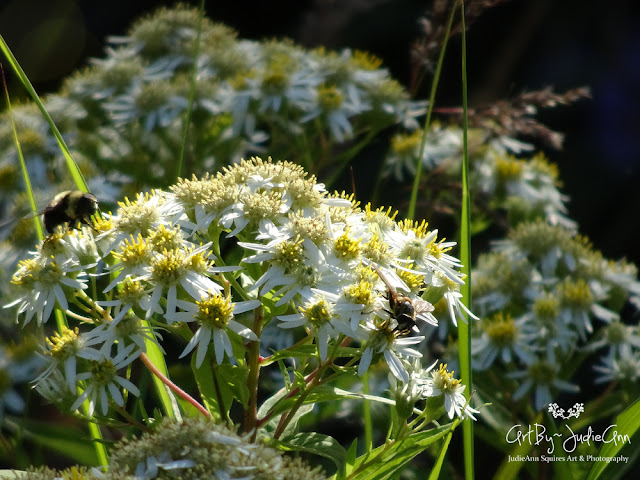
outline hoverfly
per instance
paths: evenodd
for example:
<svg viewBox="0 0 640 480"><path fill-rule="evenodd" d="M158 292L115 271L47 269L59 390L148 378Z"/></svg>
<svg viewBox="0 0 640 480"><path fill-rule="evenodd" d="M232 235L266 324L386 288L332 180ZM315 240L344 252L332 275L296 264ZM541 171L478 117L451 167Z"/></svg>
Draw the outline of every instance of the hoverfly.
<svg viewBox="0 0 640 480"><path fill-rule="evenodd" d="M431 303L421 299L417 299L413 300L406 296L399 294L388 279L377 266L372 264L372 266L380 278L387 288L387 295L390 311L386 310L392 318L396 320L397 324L393 331L402 336L406 336L414 329L416 324L415 319L418 314L431 312L435 309Z"/></svg>

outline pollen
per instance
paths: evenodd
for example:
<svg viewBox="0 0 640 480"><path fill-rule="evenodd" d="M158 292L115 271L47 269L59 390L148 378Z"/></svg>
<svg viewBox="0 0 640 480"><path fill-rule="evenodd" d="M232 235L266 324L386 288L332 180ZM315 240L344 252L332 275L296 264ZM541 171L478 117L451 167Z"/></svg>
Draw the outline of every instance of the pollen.
<svg viewBox="0 0 640 480"><path fill-rule="evenodd" d="M577 281L573 282L569 280L565 281L559 288L559 292L562 304L571 308L583 310L587 310L593 301L593 296L590 288L584 279L578 279Z"/></svg>
<svg viewBox="0 0 640 480"><path fill-rule="evenodd" d="M355 273L360 282L366 282L374 284L378 281L379 277L376 271L372 267L363 265L357 266Z"/></svg>
<svg viewBox="0 0 640 480"><path fill-rule="evenodd" d="M336 87L332 85L320 85L317 89L318 98L318 102L322 110L326 111L330 111L338 109L342 105L343 101L343 97Z"/></svg>
<svg viewBox="0 0 640 480"><path fill-rule="evenodd" d="M427 245L428 254L436 258L437 259L441 259L442 255L451 250L453 248L450 246L444 246L445 240L447 239L443 238L436 242L434 236L434 240Z"/></svg>
<svg viewBox="0 0 640 480"><path fill-rule="evenodd" d="M304 261L304 254L303 239L297 238L292 241L286 241L279 245L278 249L274 257L274 261L283 267L286 273L290 273L298 269L300 265L302 265Z"/></svg>
<svg viewBox="0 0 640 480"><path fill-rule="evenodd" d="M489 322L483 324L483 328L489 337L493 345L500 347L504 347L513 346L518 330L513 318L510 315L499 312L491 318Z"/></svg>
<svg viewBox="0 0 640 480"><path fill-rule="evenodd" d="M365 70L375 70L382 65L382 59L368 52L363 51L359 50L355 50L352 57L352 61L356 66Z"/></svg>
<svg viewBox="0 0 640 480"><path fill-rule="evenodd" d="M423 287L425 278L424 275L403 270L397 270L396 273L404 282L410 290L411 292L416 293ZM413 264L409 263L405 266L409 269L413 268Z"/></svg>
<svg viewBox="0 0 640 480"><path fill-rule="evenodd" d="M196 301L198 307L198 311L196 318L201 324L210 328L225 329L229 321L233 316L234 305L232 304L230 296L224 296L220 293L212 294L210 293L207 299Z"/></svg>
<svg viewBox="0 0 640 480"><path fill-rule="evenodd" d="M524 167L524 162L510 155L497 158L495 164L497 178L502 181L507 182L521 178Z"/></svg>
<svg viewBox="0 0 640 480"><path fill-rule="evenodd" d="M114 256L120 259L123 264L128 267L134 267L140 265L148 264L151 254L151 249L149 239L143 238L141 234L138 234L137 238L126 239L124 245L121 245L121 252L114 252Z"/></svg>
<svg viewBox="0 0 640 480"><path fill-rule="evenodd" d="M447 369L447 364L440 364L439 369L433 372L432 374L434 385L435 387L444 392L455 390L457 386L461 383L461 380L453 378L454 373L453 371L449 372Z"/></svg>
<svg viewBox="0 0 640 480"><path fill-rule="evenodd" d="M151 262L151 279L158 284L170 285L174 284L182 278L186 273L185 257L184 253L178 250L166 250L158 257L154 258Z"/></svg>
<svg viewBox="0 0 640 480"><path fill-rule="evenodd" d="M323 298L315 303L306 307L299 307L301 312L312 326L318 327L331 321L332 317L330 304Z"/></svg>
<svg viewBox="0 0 640 480"><path fill-rule="evenodd" d="M542 297L536 299L533 305L533 311L536 316L541 319L555 319L559 314L559 302L558 298L554 295L551 294L546 296Z"/></svg>
<svg viewBox="0 0 640 480"><path fill-rule="evenodd" d="M113 222L111 219L111 212L107 215L103 215L100 217L96 216L92 217L92 224L98 233L107 232L105 231L110 231L114 228Z"/></svg>
<svg viewBox="0 0 640 480"><path fill-rule="evenodd" d="M430 233L427 229L429 223L424 220L420 222L408 219L404 219L398 223L399 228L405 233L412 231L415 235L416 238L424 238Z"/></svg>
<svg viewBox="0 0 640 480"><path fill-rule="evenodd" d="M79 331L77 327L72 330L63 326L62 329L62 334L56 331L53 336L46 339L46 343L49 345L49 349L46 353L58 360L64 360L73 356L80 350L79 339Z"/></svg>
<svg viewBox="0 0 640 480"><path fill-rule="evenodd" d="M412 156L416 155L420 146L422 135L422 131L419 129L410 134L398 134L393 137L391 141L391 145L392 151L401 156Z"/></svg>
<svg viewBox="0 0 640 480"><path fill-rule="evenodd" d="M369 240L362 245L362 255L367 258L378 264L386 264L390 262L393 256L389 252L389 245L380 238L378 234L374 234Z"/></svg>
<svg viewBox="0 0 640 480"><path fill-rule="evenodd" d="M164 225L160 225L159 227L151 232L149 236L149 241L153 250L157 252L161 252L164 250L171 250L179 248L183 242L183 236L179 227L177 227L167 230Z"/></svg>
<svg viewBox="0 0 640 480"><path fill-rule="evenodd" d="M395 227L395 219L398 213L398 210L392 211L392 207L388 207L385 211L384 207L380 207L375 210L371 210L371 205L369 202L365 207L365 217L368 224L377 226L381 232L390 231Z"/></svg>
<svg viewBox="0 0 640 480"><path fill-rule="evenodd" d="M214 265L214 261L207 258L208 254L207 252L202 251L192 255L193 246L187 251L187 256L185 262L189 269L197 273L204 274Z"/></svg>
<svg viewBox="0 0 640 480"><path fill-rule="evenodd" d="M344 232L334 240L334 251L338 258L347 261L355 260L360 254L361 246L359 240L354 238L349 235L349 232Z"/></svg>
<svg viewBox="0 0 640 480"><path fill-rule="evenodd" d="M114 365L111 360L107 359L101 361L91 360L89 362L89 371L92 375L94 381L98 384L102 385L106 385L110 384L117 375L117 371Z"/></svg>
<svg viewBox="0 0 640 480"><path fill-rule="evenodd" d="M360 282L352 284L344 289L344 295L351 303L364 305L366 307L372 306L374 302L373 287L373 283L362 279Z"/></svg>
<svg viewBox="0 0 640 480"><path fill-rule="evenodd" d="M134 281L127 277L119 286L118 297L122 302L124 304L135 304L142 298L145 293L142 283L138 281Z"/></svg>
<svg viewBox="0 0 640 480"><path fill-rule="evenodd" d="M19 261L18 270L12 277L11 283L25 288L32 288L38 280L41 272L43 268L42 264L33 259L27 259Z"/></svg>

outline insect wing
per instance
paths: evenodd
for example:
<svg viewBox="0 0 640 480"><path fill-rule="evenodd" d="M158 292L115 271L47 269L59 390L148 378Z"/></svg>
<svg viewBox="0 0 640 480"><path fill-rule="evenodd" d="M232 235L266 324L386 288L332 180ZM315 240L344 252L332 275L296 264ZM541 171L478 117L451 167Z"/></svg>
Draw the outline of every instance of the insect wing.
<svg viewBox="0 0 640 480"><path fill-rule="evenodd" d="M430 302L420 299L416 299L412 301L412 303L414 308L415 314L426 313L428 313L434 311L434 307L433 306Z"/></svg>

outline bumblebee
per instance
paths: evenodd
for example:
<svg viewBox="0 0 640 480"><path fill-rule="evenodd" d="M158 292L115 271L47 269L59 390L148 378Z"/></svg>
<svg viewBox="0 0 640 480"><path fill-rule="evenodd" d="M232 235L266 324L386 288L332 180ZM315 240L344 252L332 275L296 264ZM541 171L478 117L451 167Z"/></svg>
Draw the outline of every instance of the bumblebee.
<svg viewBox="0 0 640 480"><path fill-rule="evenodd" d="M415 320L417 314L431 312L435 309L432 304L422 299L411 300L409 297L399 294L388 279L376 265L371 265L387 288L387 296L390 310L386 310L390 317L396 320L397 324L393 331L400 336L406 336L413 330L416 324Z"/></svg>
<svg viewBox="0 0 640 480"><path fill-rule="evenodd" d="M90 225L86 219L95 214L98 209L98 199L92 194L77 190L71 190L62 192L55 196L49 203L42 213L45 228L51 235L57 226L67 223L71 226L73 223L78 221L83 224Z"/></svg>

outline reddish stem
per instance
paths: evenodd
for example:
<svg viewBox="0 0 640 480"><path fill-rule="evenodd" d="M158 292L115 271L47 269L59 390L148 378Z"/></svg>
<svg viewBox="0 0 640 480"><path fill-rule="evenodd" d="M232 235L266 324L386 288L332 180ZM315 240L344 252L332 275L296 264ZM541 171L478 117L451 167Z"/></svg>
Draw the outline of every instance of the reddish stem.
<svg viewBox="0 0 640 480"><path fill-rule="evenodd" d="M176 394L193 406L207 418L211 417L210 413L199 403L192 397L174 383L161 372L156 367L151 361L145 353L141 353L140 358L146 367L168 387Z"/></svg>

